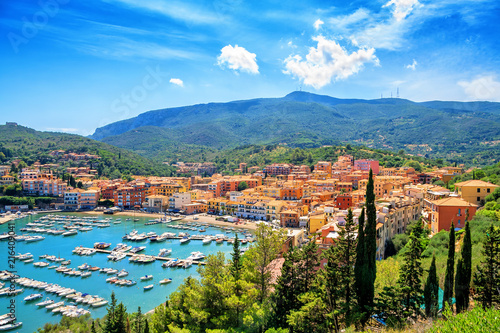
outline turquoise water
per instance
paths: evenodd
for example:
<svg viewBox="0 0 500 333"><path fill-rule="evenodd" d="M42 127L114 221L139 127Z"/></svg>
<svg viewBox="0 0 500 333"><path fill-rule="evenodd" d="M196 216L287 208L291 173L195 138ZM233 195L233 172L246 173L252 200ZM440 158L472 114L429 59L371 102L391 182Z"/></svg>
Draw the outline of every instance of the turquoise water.
<svg viewBox="0 0 500 333"><path fill-rule="evenodd" d="M147 312L166 300L166 297L180 285L187 276L199 278L196 264L187 269L179 268L164 268L160 266L164 261L156 261L150 264L137 264L128 261L128 257L118 262L109 261L105 253L97 253L92 256L81 256L71 253L76 246L92 247L95 242L111 242L110 250L119 243L126 243L133 246L146 246L146 250L139 253L157 255L161 248L173 249L170 258L186 259L192 251L200 251L207 255L221 251L227 254L232 251L232 244L218 244L214 241L204 246L201 241L193 240L186 244L181 245L177 239L151 243L147 240L140 242L126 241L121 238L135 228L139 233L153 231L159 234L166 232L212 235L219 234L234 237L234 232L228 233L217 227L207 227L204 233L188 230L170 228L168 224L143 225L151 218L139 217L137 222L125 221L126 216L120 216L122 222L106 228L98 228L94 226L92 231L80 232L76 235L65 237L61 235L40 234L46 238L41 241L28 243L24 242L16 242L16 253L33 253L34 262L43 261L37 257L44 254L55 255L72 261L69 268L75 268L84 263L94 266L115 268L119 270L126 269L130 274L125 278L137 281L136 285L130 287L113 285L105 281L110 275L96 271L86 278L65 275L47 267L58 263L51 263L46 267L40 268L16 259L15 269L20 276L73 288L80 292L103 297L109 301L113 290L119 302L123 302L129 312L136 312L139 305L143 312ZM14 297L18 321L24 322L22 328L13 332L33 332L46 323L58 323L63 316L54 314L43 308L39 309L35 304L42 300L25 303L23 299L31 293L40 293L44 295L43 300L47 297L58 302L63 300L67 303L72 300L36 289L23 287L24 292ZM8 269L8 243L0 240L0 270ZM28 223L35 221L44 215L36 215L15 221L16 234L27 234L19 230ZM0 315L9 312L7 308L12 297L0 296ZM90 310L93 318L99 318L105 315L107 307L95 308L83 307ZM140 277L146 275L154 275L153 281L141 282ZM172 283L160 285L159 280L172 277ZM0 233L8 232L8 223L0 225ZM142 287L154 283L154 289L145 292ZM95 216L96 219L104 219L110 216ZM63 224L54 224L59 230ZM118 216L112 216L113 221Z"/></svg>

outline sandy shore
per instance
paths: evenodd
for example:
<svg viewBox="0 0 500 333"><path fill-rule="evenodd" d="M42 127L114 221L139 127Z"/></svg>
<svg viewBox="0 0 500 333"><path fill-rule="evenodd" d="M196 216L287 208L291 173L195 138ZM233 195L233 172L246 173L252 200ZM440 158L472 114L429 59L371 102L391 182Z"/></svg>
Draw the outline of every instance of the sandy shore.
<svg viewBox="0 0 500 333"><path fill-rule="evenodd" d="M215 217L213 216L202 214L196 214L198 215L183 216L182 219L183 221L192 222L196 222L207 223L213 225L238 228L243 229L254 230L258 227L254 222L250 221L246 221L233 223L221 221L217 221ZM112 215L107 215L109 216L148 217L153 219L165 217L163 214L155 213L122 212L118 212ZM96 215L103 215L103 212L87 211L89 212L80 212L83 214Z"/></svg>
<svg viewBox="0 0 500 333"><path fill-rule="evenodd" d="M12 215L13 216L4 217L0 217L0 225L6 223L11 220L14 216Z"/></svg>

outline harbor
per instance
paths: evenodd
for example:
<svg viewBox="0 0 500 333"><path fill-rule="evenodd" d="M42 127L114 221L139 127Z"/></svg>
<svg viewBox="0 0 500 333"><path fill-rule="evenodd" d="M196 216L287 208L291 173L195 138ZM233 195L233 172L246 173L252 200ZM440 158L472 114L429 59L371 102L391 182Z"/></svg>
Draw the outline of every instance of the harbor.
<svg viewBox="0 0 500 333"><path fill-rule="evenodd" d="M171 221L163 223L148 216L115 216L59 213L52 216L48 214L31 215L15 220L15 255L20 257L15 259L15 270L25 285L14 283L16 290L24 289L15 296L0 296L0 306L6 309L11 299L15 300L17 321L23 322L22 331L31 332L47 323L55 323L61 319L61 315L37 306L32 302L23 301L28 295L41 293L43 298L65 303L63 310L75 315L89 311L94 318L102 317L106 312L106 306L96 307L76 301L86 294L101 298L101 302L110 301L110 294L114 291L119 302L123 302L129 311L136 311L139 305L144 312L154 309L189 276L199 277L196 266L204 263L200 255L192 257L194 252L205 256L222 252L227 256L232 252L235 234L245 242L239 245L244 250L251 246L251 236L247 231L226 226L215 226L204 222L202 217L195 221ZM74 299L31 287L45 284L76 290L70 294ZM8 263L8 241L4 239L0 244L0 262ZM9 233L8 224L0 225L0 235ZM98 243L110 244L107 248L95 248ZM108 257L119 253L118 260ZM76 248L88 255L75 253ZM128 252L136 247L137 253ZM128 251L112 251L118 248ZM132 234L132 240L125 237ZM152 279L143 280L146 275ZM152 289L156 292L147 292Z"/></svg>

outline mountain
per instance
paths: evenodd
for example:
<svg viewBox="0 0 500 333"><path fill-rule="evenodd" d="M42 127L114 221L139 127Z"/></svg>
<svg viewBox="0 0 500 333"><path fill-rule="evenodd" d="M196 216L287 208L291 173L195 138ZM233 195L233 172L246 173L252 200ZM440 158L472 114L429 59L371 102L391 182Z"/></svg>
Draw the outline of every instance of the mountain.
<svg viewBox="0 0 500 333"><path fill-rule="evenodd" d="M0 125L0 151L3 155L0 162L6 162L16 159L21 159L29 165L39 160L41 164L58 162L73 166L78 166L85 162L62 162L48 154L52 151L57 150L65 150L66 152L85 153L99 155L101 158L92 163L92 167L97 169L103 176L114 178L118 178L124 175L147 175L168 176L172 175L176 170L158 162L149 159L124 149L115 147L108 144L77 135L61 133L37 131L33 129L17 125Z"/></svg>
<svg viewBox="0 0 500 333"><path fill-rule="evenodd" d="M281 98L264 98L223 103L211 103L150 111L133 118L113 123L97 129L91 138L132 150L142 155L160 160L199 159L204 150L210 151L228 149L243 145L280 143L295 147L315 147L345 142L365 145L371 147L395 150L404 149L407 153L446 158L451 161L462 162L473 161L480 164L487 164L499 159L498 139L500 141L500 103L486 102L473 102L467 103L434 101L418 103L403 99L389 98L372 100L354 99L340 99L328 96L296 91Z"/></svg>

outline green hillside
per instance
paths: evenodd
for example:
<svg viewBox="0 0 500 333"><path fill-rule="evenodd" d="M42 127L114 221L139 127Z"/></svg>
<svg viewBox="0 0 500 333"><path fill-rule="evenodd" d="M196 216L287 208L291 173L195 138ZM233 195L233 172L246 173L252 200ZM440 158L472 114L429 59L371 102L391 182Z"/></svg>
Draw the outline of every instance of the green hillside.
<svg viewBox="0 0 500 333"><path fill-rule="evenodd" d="M208 147L208 153L218 150L224 150L246 145L262 144L266 145L283 143L292 147L307 148L338 144L344 142L395 151L402 149L411 154L445 159L452 162L481 165L493 164L500 159L500 103L480 102L468 103L439 101L418 103L402 99L347 100L301 92L294 92L282 98L252 100L205 104L151 111L130 119L107 125L96 130L92 138L134 151L144 156L161 161L183 160L194 156L202 161L202 154Z"/></svg>
<svg viewBox="0 0 500 333"><path fill-rule="evenodd" d="M99 155L101 159L93 161L91 166L99 171L102 176L115 178L124 175L151 175L166 176L171 175L174 171L172 168L160 163L152 161L135 153L100 142L77 135L51 132L41 132L22 126L0 125L0 151L3 155L1 163L16 159L21 159L29 165L37 161L43 164L56 162L56 158L49 155L52 150L63 150L76 153L85 153ZM66 166L79 166L85 163L84 161L79 162L69 161Z"/></svg>

